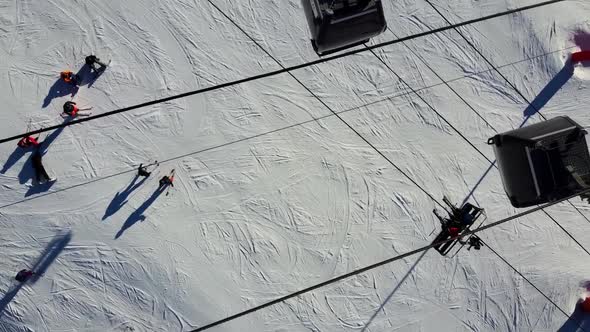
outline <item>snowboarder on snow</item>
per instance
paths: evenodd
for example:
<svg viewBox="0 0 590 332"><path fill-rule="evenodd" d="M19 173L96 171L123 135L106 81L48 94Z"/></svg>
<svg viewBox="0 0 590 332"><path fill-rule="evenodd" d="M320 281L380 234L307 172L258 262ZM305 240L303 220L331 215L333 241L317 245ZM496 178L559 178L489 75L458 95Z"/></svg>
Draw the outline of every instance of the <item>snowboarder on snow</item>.
<svg viewBox="0 0 590 332"><path fill-rule="evenodd" d="M85 63L92 69L96 72L97 72L100 70L104 70L105 67L106 69L106 64L102 63L99 58L98 58L94 55L90 55L85 58ZM101 67L100 68L96 68L95 64L97 64Z"/></svg>
<svg viewBox="0 0 590 332"><path fill-rule="evenodd" d="M65 81L63 82L69 83L75 85L77 85L80 80L79 76L75 74L71 71L67 70L60 72L60 77Z"/></svg>
<svg viewBox="0 0 590 332"><path fill-rule="evenodd" d="M35 171L36 179L38 183L41 183L46 180L47 181L53 181L47 173L42 162L42 155L40 151L41 150L37 148L32 156L32 164Z"/></svg>
<svg viewBox="0 0 590 332"><path fill-rule="evenodd" d="M39 136L35 137L28 135L30 136L23 137L17 144L18 146L22 148L37 147L41 144L38 142Z"/></svg>
<svg viewBox="0 0 590 332"><path fill-rule="evenodd" d="M32 271L27 269L22 269L24 270L19 271L15 277L16 280L20 282L25 282L32 276L36 274L36 273Z"/></svg>
<svg viewBox="0 0 590 332"><path fill-rule="evenodd" d="M82 115L86 116L91 115L88 113L79 113L79 111L89 110L93 107L83 108L79 108L76 103L71 101L67 101L63 106L63 113L72 117L76 117L78 115Z"/></svg>
<svg viewBox="0 0 590 332"><path fill-rule="evenodd" d="M147 171L147 166L143 166L143 164L140 164L138 170L138 176L142 176L147 178L148 177L151 175L151 174L152 173Z"/></svg>

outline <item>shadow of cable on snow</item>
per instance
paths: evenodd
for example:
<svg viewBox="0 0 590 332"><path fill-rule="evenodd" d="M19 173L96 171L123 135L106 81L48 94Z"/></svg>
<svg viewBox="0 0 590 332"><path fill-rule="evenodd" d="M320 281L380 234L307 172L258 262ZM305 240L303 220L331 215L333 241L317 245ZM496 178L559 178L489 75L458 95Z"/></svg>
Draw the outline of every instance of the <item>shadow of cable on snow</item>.
<svg viewBox="0 0 590 332"><path fill-rule="evenodd" d="M147 179L147 177L143 177L141 181L137 182L139 175L136 175L127 187L121 191L116 193L114 198L109 204L102 219L102 221L113 215L117 212L128 202L128 198L130 194L142 185Z"/></svg>
<svg viewBox="0 0 590 332"><path fill-rule="evenodd" d="M72 235L71 231L64 233L58 233L48 244L43 252L30 269L35 273L26 283L34 284L38 280L39 276L44 274L50 266L71 240ZM3 315L6 308L11 302L23 286L24 286L25 282L20 282L11 288L0 300L0 318Z"/></svg>
<svg viewBox="0 0 590 332"><path fill-rule="evenodd" d="M115 239L117 239L128 229L134 225L139 221L145 221L146 217L144 213L157 199L162 193L166 190L167 186L159 186L150 197L129 216L115 236Z"/></svg>
<svg viewBox="0 0 590 332"><path fill-rule="evenodd" d="M410 269L398 283L396 287L392 291L382 303L380 306L374 313L369 320L365 323L361 332L366 332L367 329L379 313L379 312L383 310L385 306L391 299L395 294L401 287L414 270L418 264L423 258L429 250L426 250L420 255Z"/></svg>
<svg viewBox="0 0 590 332"><path fill-rule="evenodd" d="M163 163L193 155L227 146L263 136L310 123L333 116L332 114L328 114L315 119L308 120L258 134L217 145L177 156L161 162ZM134 169L132 170L127 170L99 178L65 188L53 191L0 206L0 209L26 202L30 200L39 198L72 189L120 175L137 171ZM341 114L357 110L367 106L376 104L412 94L412 91L407 91L396 95L391 96L362 105L352 107L348 109L337 112ZM573 46L545 53L532 57L498 66L497 68L502 68L516 64L525 62L573 48ZM23 156L24 152L17 151L15 150L5 165L0 173L4 172ZM448 80L446 83L453 82L464 78L491 71L493 69L486 69L486 70ZM421 88L415 90L418 92L445 84L441 82ZM476 186L481 183L482 177Z"/></svg>

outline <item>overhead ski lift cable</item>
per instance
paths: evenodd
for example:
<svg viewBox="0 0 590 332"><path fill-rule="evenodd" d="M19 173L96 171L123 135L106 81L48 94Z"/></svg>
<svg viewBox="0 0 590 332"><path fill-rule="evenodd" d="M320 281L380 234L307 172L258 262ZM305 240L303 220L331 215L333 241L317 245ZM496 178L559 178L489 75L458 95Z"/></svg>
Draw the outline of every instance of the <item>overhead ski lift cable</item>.
<svg viewBox="0 0 590 332"><path fill-rule="evenodd" d="M495 68L493 64L460 30L457 26L452 29L459 34L478 55L482 57L487 64L501 77L529 106L545 120L547 119L536 106L531 103L531 102L499 69ZM581 243L574 238L572 234L568 231L552 216L544 210L542 211L577 244L590 256L590 252ZM452 25L452 22L429 0L423 0L443 18L447 24ZM570 200L566 201L585 219L590 223L590 221ZM453 90L465 104L466 103L474 112L474 108ZM499 167L490 161L495 168ZM495 132L498 133L496 129L492 127ZM475 148L481 153L479 149Z"/></svg>
<svg viewBox="0 0 590 332"><path fill-rule="evenodd" d="M101 118L125 112L174 100L221 89L240 84L312 66L371 50L376 49L425 36L491 19L508 15L561 2L567 0L550 0L528 6L524 6L482 17L465 21L454 25L433 29L398 39L376 44L365 48L361 48L345 52L332 56L319 59L305 63L241 79L191 91L138 104L79 119L72 120L61 124L35 130L13 136L0 139L0 144L19 139L25 136L37 134Z"/></svg>
<svg viewBox="0 0 590 332"><path fill-rule="evenodd" d="M444 206L437 200L420 185L416 182L404 172L363 136L354 128L342 118L330 107L291 73L289 73L291 77L297 81L301 85L321 103L334 115L339 119L367 144L407 178L409 180L413 183L434 202L440 206ZM222 10L214 4L212 0L207 1L236 27L241 31L265 53L270 57L280 66L284 68L282 64L238 24ZM422 101L428 105L433 111L452 127L452 125L440 114L425 100L404 80L384 61L372 50L370 50L373 54L376 57L414 93L418 95ZM556 305L553 301L529 280L504 258L497 252L490 247L493 253L497 256L522 277L546 298L555 305ZM457 130L456 130L458 134L462 136L469 143L471 142ZM562 308L558 307L565 315L569 317ZM484 154L478 149L472 145L479 153ZM578 242L574 239L573 239L576 243Z"/></svg>
<svg viewBox="0 0 590 332"><path fill-rule="evenodd" d="M457 133L464 140L489 162L492 167L498 168L495 162L491 160L477 147L457 128L455 127L440 113L423 97L418 93L382 59L372 50L369 51L385 66L403 83L424 103L434 112ZM547 216L560 228L565 232L567 236L571 238L580 248L590 256L590 252L568 231L553 217L547 211L543 210L543 213ZM472 106L468 103L459 94L459 98L465 102L471 109L475 111ZM491 127L496 133L495 128ZM457 95L457 92L452 89ZM570 202L571 206L573 204Z"/></svg>
<svg viewBox="0 0 590 332"><path fill-rule="evenodd" d="M416 186L420 187L420 185L398 166L388 157L351 125L346 121L342 117L320 98L310 89L290 72L289 75L296 81L318 101L346 126L360 138L366 144L409 180ZM266 54L274 60L281 68L285 68L281 62L279 61L271 54L230 17L210 0L207 1L213 6L236 27L241 31L252 41ZM427 192L423 190L430 198L440 206L444 208L445 207Z"/></svg>
<svg viewBox="0 0 590 332"><path fill-rule="evenodd" d="M159 162L164 163L180 159L188 156L192 156L249 140L259 138L268 135L307 124L320 120L329 118L335 116L332 114L327 114L316 118L304 121L254 135L206 148L176 156ZM108 175L68 187L38 195L15 202L10 203L0 206L1 209L16 205L50 195L96 182L124 174L137 171L136 167L132 169L123 170L113 174ZM373 105L414 93L411 91L407 91L391 96L337 112L341 114L354 111ZM416 89L416 93L422 91L448 83L454 82L465 78L491 71L493 69L487 69L482 71L460 77L455 78L445 81ZM500 68L528 61L551 54L563 51L574 47L559 49L530 57L498 66Z"/></svg>
<svg viewBox="0 0 590 332"><path fill-rule="evenodd" d="M385 66L417 96L429 107L446 122L449 123L444 117L435 110L433 106L429 103L419 94L401 77L380 57L371 49L371 53ZM517 269L502 256L482 240L487 247L499 258L503 261L518 274L526 280L533 287L544 296L549 299L540 289L529 280ZM572 240L583 250L590 256L590 252L569 233L559 222L544 209L540 210L557 224L566 234ZM497 130L482 117L457 91L447 84L448 87L470 108L479 116L484 120L486 124L497 133ZM424 61L423 61L434 74L442 81L442 77ZM497 167L495 163L486 158L491 164L491 166ZM484 155L478 148L471 144L480 154ZM405 46L416 55L407 45ZM419 187L424 192L425 192L425 188ZM467 138L459 133L463 137L467 140ZM573 205L569 200L567 201ZM550 300L554 305L556 304Z"/></svg>
<svg viewBox="0 0 590 332"><path fill-rule="evenodd" d="M453 30L458 33L477 54L508 84L535 112L538 113L543 120L548 120L541 112L539 108L532 104L532 103L520 90L517 86L513 83L496 67L493 64L465 35L458 27L454 27ZM433 3L429 0L425 0L428 4L431 7L445 20L447 24L452 25L452 23ZM567 201L586 221L590 223L590 219L580 211L580 209L574 205L571 201ZM560 228L564 228L558 224ZM558 222L554 220L556 223ZM584 251L588 252L587 250Z"/></svg>
<svg viewBox="0 0 590 332"><path fill-rule="evenodd" d="M434 247L453 240L453 238L430 244L422 247L387 259L350 272L286 295L227 317L208 324L191 331L192 332L200 332L252 313L267 307L283 302L287 300L340 281L374 269L382 266L425 251ZM566 197L562 199L533 208L528 210L491 223L469 231L464 234L467 236L481 232L485 230L549 207L580 195L581 194L590 193L590 188L580 193ZM571 319L572 317L554 301L538 288L531 283L529 279L519 272L516 272L525 280L534 287L551 303L561 312L567 317ZM579 322L576 322L581 329Z"/></svg>
<svg viewBox="0 0 590 332"><path fill-rule="evenodd" d="M555 303L534 284L529 280L522 273L495 250L482 240L482 243L486 246L499 258L513 270L522 277L534 288L563 312L562 308L558 307ZM438 114L430 104L423 98L402 78L380 57L371 49L371 53L409 88L425 103ZM460 94L447 83L445 83L449 89L450 89L475 113L495 132L499 133L492 125L487 122L485 118L478 113ZM563 226L544 209L541 209L544 213L560 227L566 234L569 237L588 254L590 254L583 245L576 240ZM420 58L420 59L440 80L444 82L441 76L433 69L428 64L428 63ZM410 47L403 43L414 55L418 56ZM494 161L491 165L497 168ZM476 149L481 153L477 147ZM567 201L573 205L569 200ZM577 325L583 329L579 324ZM491 63L490 66L494 67ZM443 118L443 120L447 120ZM580 212L577 208L578 212Z"/></svg>

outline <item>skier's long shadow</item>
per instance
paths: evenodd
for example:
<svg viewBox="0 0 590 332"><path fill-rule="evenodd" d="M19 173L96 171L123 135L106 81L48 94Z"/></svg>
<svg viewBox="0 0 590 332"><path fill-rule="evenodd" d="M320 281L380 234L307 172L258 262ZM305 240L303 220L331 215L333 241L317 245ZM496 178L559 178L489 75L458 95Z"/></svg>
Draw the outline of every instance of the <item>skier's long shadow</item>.
<svg viewBox="0 0 590 332"><path fill-rule="evenodd" d="M148 177L144 177L140 182L136 183L139 176L140 175L136 175L128 186L122 191L116 193L114 198L109 204L102 219L103 221L117 212L127 203L129 195L143 184Z"/></svg>
<svg viewBox="0 0 590 332"><path fill-rule="evenodd" d="M79 87L86 85L90 88L99 77L103 74L107 67L100 67L98 71L93 72L90 66L85 63L79 70L76 74L79 78L79 81L77 82L77 86L71 83L67 83L61 78L55 81L44 100L41 108L45 108L50 105L51 101L56 98L61 97L68 95L72 97L76 95L79 90Z"/></svg>
<svg viewBox="0 0 590 332"><path fill-rule="evenodd" d="M365 323L361 332L365 332L369 326L373 321L379 313L401 287L414 270L418 264L423 258L429 250L425 250L415 262L409 270L404 276L398 283L397 285L382 303L378 309L374 313L369 320Z"/></svg>
<svg viewBox="0 0 590 332"><path fill-rule="evenodd" d="M164 191L168 187L164 186L160 186L148 199L129 216L121 228L115 236L115 239L117 239L129 228L139 221L143 221L146 217L143 214L155 201Z"/></svg>
<svg viewBox="0 0 590 332"><path fill-rule="evenodd" d="M84 64L82 68L79 70L77 74L80 79L78 83L79 86L88 85L89 89L94 83L104 72L106 68L100 67L99 70L93 72L93 71L89 65L85 64Z"/></svg>
<svg viewBox="0 0 590 332"><path fill-rule="evenodd" d="M9 169L24 156L26 152L30 152L30 150L26 150L17 146L13 152L11 154L5 163L0 171L3 174Z"/></svg>
<svg viewBox="0 0 590 332"><path fill-rule="evenodd" d="M569 80L573 76L574 70L573 64L572 64L570 59L568 59L561 70L554 76L552 80L548 82L526 109L524 110L523 114L525 118L523 122L519 128L523 126L530 118L532 116L539 112L551 99Z"/></svg>
<svg viewBox="0 0 590 332"><path fill-rule="evenodd" d="M42 108L45 108L50 105L51 101L56 98L61 97L68 95L74 97L80 88L70 83L67 83L61 79L56 80L50 89L42 104Z"/></svg>
<svg viewBox="0 0 590 332"><path fill-rule="evenodd" d="M38 280L39 276L45 273L50 265L54 262L57 257L64 249L70 241L72 236L71 231L56 235L50 242L30 270L36 273L26 282L33 284ZM19 283L11 288L0 300L0 316L1 318L6 308L24 285L24 283Z"/></svg>

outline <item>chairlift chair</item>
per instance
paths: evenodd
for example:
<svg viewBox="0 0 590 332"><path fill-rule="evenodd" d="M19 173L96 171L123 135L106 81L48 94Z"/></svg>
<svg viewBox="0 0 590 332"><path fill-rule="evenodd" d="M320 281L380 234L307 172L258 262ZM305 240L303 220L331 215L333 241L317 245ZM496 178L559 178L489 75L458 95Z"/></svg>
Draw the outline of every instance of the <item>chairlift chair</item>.
<svg viewBox="0 0 590 332"><path fill-rule="evenodd" d="M448 206L451 211L444 209L448 213L448 217L441 216L436 209L432 210L441 223L442 229L433 242L435 244L434 249L444 256L450 252L461 238L461 235L457 236L451 240L443 243L443 242L452 238L452 236L448 230L451 226L460 228L460 234L461 234L469 230L472 225L481 217L484 212L484 210L468 202L459 208L452 204L448 198L444 196L443 200Z"/></svg>
<svg viewBox="0 0 590 332"><path fill-rule="evenodd" d="M368 42L370 38L374 37L385 31L387 26L384 15L381 0L301 0L311 33L311 42L315 51L320 57L332 53Z"/></svg>
<svg viewBox="0 0 590 332"><path fill-rule="evenodd" d="M590 182L590 156L585 136L587 132L579 125L568 117L561 116L549 120L496 135L488 140L488 144L493 145L505 191L513 206L520 208L551 202L573 195L587 189Z"/></svg>

